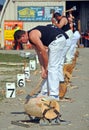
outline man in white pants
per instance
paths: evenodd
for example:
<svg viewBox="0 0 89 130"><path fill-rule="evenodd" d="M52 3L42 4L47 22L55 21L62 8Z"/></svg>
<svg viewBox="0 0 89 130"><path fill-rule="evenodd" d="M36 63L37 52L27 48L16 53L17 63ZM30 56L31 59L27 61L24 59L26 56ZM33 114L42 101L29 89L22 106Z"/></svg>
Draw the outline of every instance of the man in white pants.
<svg viewBox="0 0 89 130"><path fill-rule="evenodd" d="M70 23L70 26L73 31L73 37L71 38L71 45L66 55L66 61L65 61L66 63L72 63L72 61L74 57L74 55L76 51L76 47L78 42L81 36L78 30L78 27L76 22L73 16L72 16L72 14L71 14L71 17L69 17L69 23ZM72 17L72 18L71 18Z"/></svg>
<svg viewBox="0 0 89 130"><path fill-rule="evenodd" d="M71 40L73 36L73 31L71 30L70 25L66 16L64 16L57 12L56 11L53 15L52 19L51 20L53 25L59 28L60 28L68 35L69 39L68 39L64 49L62 53L63 55L62 62L61 60L61 65L60 74L63 75L59 77L61 77L60 88L60 92L63 91L65 92L63 92L64 94L64 95L61 95L60 93L60 98L62 99L63 98L65 94L67 90L67 87L65 83L63 71L64 63L66 60L66 56L67 52L69 49L71 45Z"/></svg>
<svg viewBox="0 0 89 130"><path fill-rule="evenodd" d="M61 74L60 72L62 59L64 58L63 52L65 49L66 42L68 38L67 34L62 30L61 29L50 26L38 26L28 31L20 30L16 31L14 35L14 39L22 43L26 43L26 42L30 41L31 45L32 44L36 51L37 52L41 67L41 75L44 80L42 85L41 88L41 93L43 96L48 95L46 96L52 99L56 99L55 100L59 101L59 84L61 80ZM46 48L48 48L48 52L47 54Z"/></svg>

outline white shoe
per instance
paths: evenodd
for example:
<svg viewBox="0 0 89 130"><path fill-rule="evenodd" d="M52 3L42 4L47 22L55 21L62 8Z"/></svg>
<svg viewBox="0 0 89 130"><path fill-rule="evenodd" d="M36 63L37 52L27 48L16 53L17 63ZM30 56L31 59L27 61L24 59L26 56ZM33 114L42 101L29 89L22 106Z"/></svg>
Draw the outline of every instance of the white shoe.
<svg viewBox="0 0 89 130"><path fill-rule="evenodd" d="M57 101L59 101L59 96L51 95L49 97Z"/></svg>
<svg viewBox="0 0 89 130"><path fill-rule="evenodd" d="M48 96L47 92L41 92L36 96L39 97L47 97Z"/></svg>

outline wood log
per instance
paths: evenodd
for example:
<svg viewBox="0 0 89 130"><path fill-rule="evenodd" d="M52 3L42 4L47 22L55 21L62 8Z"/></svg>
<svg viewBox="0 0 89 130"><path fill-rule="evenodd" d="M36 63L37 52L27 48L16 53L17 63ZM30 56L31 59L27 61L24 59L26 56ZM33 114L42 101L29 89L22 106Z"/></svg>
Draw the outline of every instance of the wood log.
<svg viewBox="0 0 89 130"><path fill-rule="evenodd" d="M63 69L64 75L66 71L70 73L71 75L75 66L75 62L74 60L72 64L65 64Z"/></svg>
<svg viewBox="0 0 89 130"><path fill-rule="evenodd" d="M78 57L79 56L79 52L80 51L76 50L75 55L75 57Z"/></svg>
<svg viewBox="0 0 89 130"><path fill-rule="evenodd" d="M53 100L47 100L46 98L42 97L38 97L36 98L32 98L25 102L24 107L26 113L31 116L39 117L40 118L45 117L47 119L53 119L57 117L60 111L59 103L57 101Z"/></svg>
<svg viewBox="0 0 89 130"><path fill-rule="evenodd" d="M59 95L60 99L64 99L63 98L65 95L67 91L67 86L65 82L64 83L60 83L59 90Z"/></svg>

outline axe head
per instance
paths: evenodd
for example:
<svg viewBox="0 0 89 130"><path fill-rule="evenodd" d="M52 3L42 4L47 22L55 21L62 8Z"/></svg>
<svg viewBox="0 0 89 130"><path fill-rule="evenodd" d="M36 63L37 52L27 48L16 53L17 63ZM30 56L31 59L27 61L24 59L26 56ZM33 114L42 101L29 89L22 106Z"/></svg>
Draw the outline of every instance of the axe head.
<svg viewBox="0 0 89 130"><path fill-rule="evenodd" d="M71 9L71 10L76 11L76 6L73 6Z"/></svg>

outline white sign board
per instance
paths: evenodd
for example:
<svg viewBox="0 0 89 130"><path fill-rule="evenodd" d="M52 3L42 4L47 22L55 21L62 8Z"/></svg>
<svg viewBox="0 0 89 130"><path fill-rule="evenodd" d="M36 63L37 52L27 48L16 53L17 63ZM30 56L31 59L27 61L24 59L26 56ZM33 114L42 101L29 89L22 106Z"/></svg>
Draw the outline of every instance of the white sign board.
<svg viewBox="0 0 89 130"><path fill-rule="evenodd" d="M25 77L25 79L30 79L30 68L29 67L25 67L24 71Z"/></svg>
<svg viewBox="0 0 89 130"><path fill-rule="evenodd" d="M30 70L36 70L36 60L30 60L29 62Z"/></svg>
<svg viewBox="0 0 89 130"><path fill-rule="evenodd" d="M25 87L25 75L23 74L17 74L17 86L20 87Z"/></svg>
<svg viewBox="0 0 89 130"><path fill-rule="evenodd" d="M16 92L15 83L8 83L10 82L6 83L6 98L15 98L16 96Z"/></svg>

